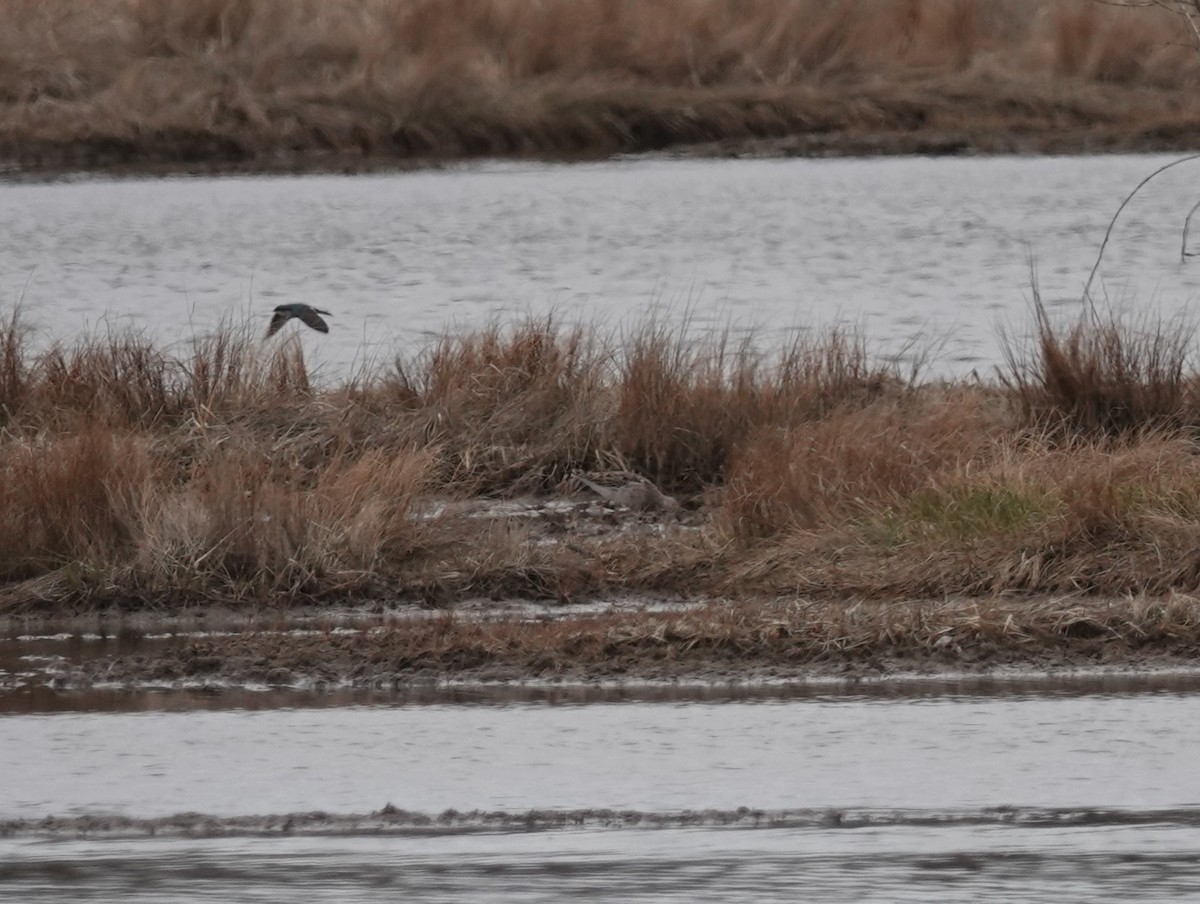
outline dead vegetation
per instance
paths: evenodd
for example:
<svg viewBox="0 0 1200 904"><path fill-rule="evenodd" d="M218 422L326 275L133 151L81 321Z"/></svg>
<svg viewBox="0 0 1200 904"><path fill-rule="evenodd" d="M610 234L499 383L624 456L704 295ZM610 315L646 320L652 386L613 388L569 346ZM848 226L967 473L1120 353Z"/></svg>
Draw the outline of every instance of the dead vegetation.
<svg viewBox="0 0 1200 904"><path fill-rule="evenodd" d="M1172 3L1110 3L1082 0L667 0L650 4L611 0L109 0L0 0L0 154L27 167L239 165L252 168L312 166L485 155L600 155L693 143L791 138L795 152L883 150L1176 148L1196 133L1200 72L1193 31Z"/></svg>
<svg viewBox="0 0 1200 904"><path fill-rule="evenodd" d="M651 322L622 340L546 318L444 339L413 358L339 385L314 385L296 343L258 346L242 331L225 328L172 355L132 332L36 351L26 346L16 314L0 330L0 606L9 612L103 606L177 608L214 601L273 605L402 598L437 605L468 597L579 600L610 593L891 600L959 595L1084 596L1189 593L1200 587L1200 560L1194 540L1200 513L1197 378L1184 341L1171 325L1136 327L1089 317L1060 327L1043 315L1029 355L1014 351L996 383L908 382L872 360L861 338L838 330L773 350L720 337L696 340ZM577 474L648 481L680 502L632 512L587 490Z"/></svg>

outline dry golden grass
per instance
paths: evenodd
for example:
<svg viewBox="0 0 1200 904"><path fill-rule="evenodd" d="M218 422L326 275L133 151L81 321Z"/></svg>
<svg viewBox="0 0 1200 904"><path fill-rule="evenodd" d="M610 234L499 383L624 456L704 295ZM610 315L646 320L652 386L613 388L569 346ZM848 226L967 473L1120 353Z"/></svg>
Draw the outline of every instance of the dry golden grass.
<svg viewBox="0 0 1200 904"><path fill-rule="evenodd" d="M1038 324L1033 353L1007 345L1008 366L1003 380L1020 405L1026 418L1053 432L1075 435L1115 436L1150 429L1200 425L1200 399L1196 375L1188 362L1196 330L1191 323L1177 320L1173 322L1124 323L1113 317L1103 318L1093 309L1086 310L1077 322L1066 330L1054 324L1038 298L1033 305Z"/></svg>
<svg viewBox="0 0 1200 904"><path fill-rule="evenodd" d="M729 460L750 433L764 427L778 429L820 418L839 408L855 408L901 386L899 379L871 361L862 338L836 329L816 339L802 335L773 357L764 355L747 341L732 349L727 335L699 345L686 341L686 325L673 329L651 322L629 337L619 365L619 396L613 424L615 450L621 458L669 488L695 491L722 480Z"/></svg>
<svg viewBox="0 0 1200 904"><path fill-rule="evenodd" d="M1089 147L1134 143L1180 144L1195 127L1200 66L1189 25L1163 6L1062 0L664 0L648 4L615 0L124 0L0 0L0 149L9 159L60 167L131 164L317 165L321 162L477 155L606 153L725 139L806 136L818 145L833 133L852 143L866 135L924 135L927 146L1003 147L1029 140Z"/></svg>
<svg viewBox="0 0 1200 904"><path fill-rule="evenodd" d="M1013 433L1012 419L1006 416L1004 400L981 390L943 387L940 391L908 392L793 426L782 425L764 429L743 445L728 471L721 514L723 527L733 537L748 544L790 530L817 531L861 517L928 487L950 473L966 471L994 454L1002 438Z"/></svg>
<svg viewBox="0 0 1200 904"><path fill-rule="evenodd" d="M1125 444L1001 442L988 458L924 473L923 486L884 505L863 506L856 517L819 530L790 530L753 545L727 577L730 588L753 586L761 592L819 597L857 596L876 599L1017 593L1028 596L1051 594L1120 595L1194 589L1200 581L1200 565L1192 539L1200 508L1194 486L1199 476L1193 439L1145 437Z"/></svg>
<svg viewBox="0 0 1200 904"><path fill-rule="evenodd" d="M1200 559L1194 550L1200 503L1195 374L1174 331L1139 333L1097 321L1081 322L1064 341L1043 318L1041 335L995 384L910 383L872 361L860 336L835 331L770 351L719 337L696 340L651 322L623 339L542 319L441 340L413 358L339 386L313 385L295 342L264 349L228 326L176 356L132 332L34 352L13 315L0 333L0 609L116 604L173 607L197 601L254 601L282 605L322 600L413 599L441 603L468 596L574 599L616 591L883 600L954 595L1191 593L1200 585ZM637 473L678 497L683 509L618 516L547 504L575 494L575 470Z"/></svg>

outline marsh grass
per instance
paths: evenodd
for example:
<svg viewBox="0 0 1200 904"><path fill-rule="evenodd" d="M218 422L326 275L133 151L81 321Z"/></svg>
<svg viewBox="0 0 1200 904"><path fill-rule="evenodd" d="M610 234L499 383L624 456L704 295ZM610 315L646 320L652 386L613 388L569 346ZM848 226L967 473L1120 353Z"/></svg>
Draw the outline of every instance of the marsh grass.
<svg viewBox="0 0 1200 904"><path fill-rule="evenodd" d="M1016 131L1053 140L1075 127L1092 144L1146 138L1183 141L1194 126L1199 69L1188 23L1157 4L1108 4L1082 0L673 0L648 3L579 0L95 0L3 0L0 5L0 140L6 156L53 166L232 163L258 167L300 161L539 154L603 154L697 142L793 135L929 134L930 141L1005 147Z"/></svg>
<svg viewBox="0 0 1200 904"><path fill-rule="evenodd" d="M958 487L940 492L930 489L919 492L909 500L907 510L893 514L887 521L886 530L895 536L895 542L902 542L906 535L917 533L958 540L1009 535L1025 532L1037 522L1046 520L1054 514L1054 507L1047 506L1048 498L1037 492L1022 492L1017 488L1003 486L985 487Z"/></svg>
<svg viewBox="0 0 1200 904"><path fill-rule="evenodd" d="M764 428L741 447L726 476L721 522L732 536L747 543L793 531L818 531L859 518L921 490L955 469L966 469L988 454L1010 426L1002 406L986 390L933 386L924 391L908 390L881 394L868 404L835 408L822 417L805 422Z"/></svg>
<svg viewBox="0 0 1200 904"><path fill-rule="evenodd" d="M735 344L727 332L701 343L687 341L687 324L672 328L650 321L626 339L626 351L619 359L619 398L614 425L616 450L624 460L669 488L693 492L723 480L732 457L751 433L761 428L779 429L818 419L839 408L857 409L888 392L899 392L904 385L893 371L871 360L862 337L839 327L817 337L801 334L774 355L762 353L749 338Z"/></svg>
<svg viewBox="0 0 1200 904"><path fill-rule="evenodd" d="M414 429L446 449L447 482L464 495L546 489L577 467L590 465L596 455L603 418L605 376L610 353L599 338L577 328L560 329L553 317L531 320L509 331L496 324L468 337L444 337L415 364L397 370L410 394ZM368 398L376 393L368 387L362 394Z"/></svg>
<svg viewBox="0 0 1200 904"><path fill-rule="evenodd" d="M1196 370L1191 366L1196 326L1187 321L1124 323L1117 316L1100 314L1090 305L1072 325L1056 324L1035 295L1036 330L1032 353L1010 340L1006 344L1007 369L1001 375L1031 425L1066 435L1117 436L1147 429L1200 427L1200 405Z"/></svg>
<svg viewBox="0 0 1200 904"><path fill-rule="evenodd" d="M1056 441L1003 438L983 457L913 476L917 491L858 509L855 515L819 530L791 528L750 546L727 576L730 586L756 584L763 592L794 593L823 598L849 595L875 599L1008 593L1113 595L1160 594L1195 586L1199 561L1193 546L1198 513L1192 489L1198 473L1194 440L1183 436L1145 435L1126 440L1077 441L1068 446Z"/></svg>
<svg viewBox="0 0 1200 904"><path fill-rule="evenodd" d="M170 353L137 333L84 337L72 346L31 349L15 316L0 331L5 416L0 442L0 606L157 605L217 600L273 603L404 598L439 604L470 596L568 600L611 592L886 599L955 594L1118 594L1192 592L1200 581L1195 535L1200 519L1200 468L1189 393L1195 379L1178 334L1130 333L1113 323L1083 321L1064 341L1045 324L1034 351L994 384L917 382L873 361L861 336L838 329L773 348L724 334L699 338L654 321L621 336L541 318L443 338L412 357L333 386L310 379L298 343L263 346L231 326ZM680 511L610 516L552 516L537 505L577 492L569 476L576 470L638 473L679 498ZM500 500L524 500L533 513L514 519L495 506ZM1069 391L1047 376L1069 365Z"/></svg>

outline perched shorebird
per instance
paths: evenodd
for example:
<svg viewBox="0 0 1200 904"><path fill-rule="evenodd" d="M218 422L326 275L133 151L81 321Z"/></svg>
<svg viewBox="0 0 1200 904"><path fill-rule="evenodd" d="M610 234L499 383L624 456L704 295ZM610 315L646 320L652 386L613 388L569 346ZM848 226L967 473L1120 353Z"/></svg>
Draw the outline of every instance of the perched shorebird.
<svg viewBox="0 0 1200 904"><path fill-rule="evenodd" d="M652 483L643 477L635 475L627 475L619 485L611 486L597 483L576 470L572 476L580 483L590 489L606 502L617 507L624 507L636 511L676 511L680 505L674 498L663 493Z"/></svg>
<svg viewBox="0 0 1200 904"><path fill-rule="evenodd" d="M328 333L329 329L328 325L320 315L331 316L330 312L315 308L309 305L301 303L293 303L278 306L274 308L274 313L267 329L266 337L269 338L281 329L283 325L293 318L298 318L309 327L322 333Z"/></svg>

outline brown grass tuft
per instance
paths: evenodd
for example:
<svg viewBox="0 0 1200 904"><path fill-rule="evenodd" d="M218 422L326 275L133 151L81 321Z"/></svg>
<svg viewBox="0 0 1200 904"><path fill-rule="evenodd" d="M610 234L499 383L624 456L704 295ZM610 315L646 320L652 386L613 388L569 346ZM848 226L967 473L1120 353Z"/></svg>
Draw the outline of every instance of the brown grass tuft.
<svg viewBox="0 0 1200 904"><path fill-rule="evenodd" d="M428 482L433 459L431 453L399 450L390 454L376 450L355 456L341 449L314 473L271 450L244 443L219 449L195 465L186 483L174 488L161 487L145 517L145 539L139 549L139 569L147 586L165 593L176 587L203 595L217 589L230 596L307 598L356 592L380 592L389 576L421 550L426 532L414 509Z"/></svg>
<svg viewBox="0 0 1200 904"><path fill-rule="evenodd" d="M601 340L578 328L561 330L552 317L525 322L508 332L496 325L470 336L443 338L419 365L422 374L416 379L414 405L419 408L417 431L446 449L448 481L461 494L546 488L567 476L573 468L591 465L600 445L606 396L603 386L610 353Z"/></svg>
<svg viewBox="0 0 1200 904"><path fill-rule="evenodd" d="M632 336L620 364L620 394L613 427L613 442L622 458L668 487L692 492L724 480L732 457L747 438L762 427L779 428L819 419L837 410L862 407L889 393L902 392L902 382L888 369L871 360L862 337L838 328L817 337L800 336L775 356L756 350L752 336L733 347L728 333L697 342L687 340L685 326L673 330L651 322Z"/></svg>
<svg viewBox="0 0 1200 904"><path fill-rule="evenodd" d="M25 440L7 439L0 446L0 575L4 580L22 579L75 563L107 571L125 560L141 540L141 514L155 477L155 465L144 439L94 423L68 435L46 436Z"/></svg>
<svg viewBox="0 0 1200 904"><path fill-rule="evenodd" d="M1007 369L1001 380L1013 392L1028 423L1035 428L1093 436L1116 436L1139 430L1188 427L1200 425L1196 394L1197 380L1189 366L1194 327L1181 322L1129 326L1113 318L1104 321L1092 308L1065 332L1055 326L1041 302L1035 299L1037 329L1033 356L1026 356L1010 342L1006 345Z"/></svg>
<svg viewBox="0 0 1200 904"><path fill-rule="evenodd" d="M729 473L720 511L720 525L742 543L795 530L818 531L861 518L936 485L952 473L973 467L992 453L1005 430L1002 404L990 394L964 390L880 401L863 409L841 409L815 421L785 430L765 429L745 444Z"/></svg>

